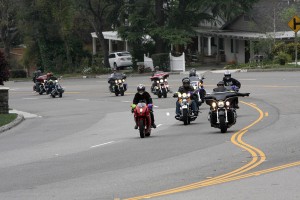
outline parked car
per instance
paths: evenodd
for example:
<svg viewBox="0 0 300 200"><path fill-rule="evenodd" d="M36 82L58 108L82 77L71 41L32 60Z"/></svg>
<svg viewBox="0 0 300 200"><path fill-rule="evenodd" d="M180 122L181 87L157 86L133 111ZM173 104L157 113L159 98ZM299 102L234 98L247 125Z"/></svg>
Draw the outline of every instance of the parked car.
<svg viewBox="0 0 300 200"><path fill-rule="evenodd" d="M112 52L114 53L110 53L108 57L109 59L109 63L111 68L114 69L123 69L132 65L132 57L130 53L128 52Z"/></svg>

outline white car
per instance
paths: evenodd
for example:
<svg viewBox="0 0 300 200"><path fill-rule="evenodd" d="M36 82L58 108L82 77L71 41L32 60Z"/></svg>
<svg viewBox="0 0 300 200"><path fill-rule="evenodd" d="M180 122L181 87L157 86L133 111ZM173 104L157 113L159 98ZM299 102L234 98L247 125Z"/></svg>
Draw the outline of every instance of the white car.
<svg viewBox="0 0 300 200"><path fill-rule="evenodd" d="M114 69L123 69L124 67L128 67L132 65L132 57L130 53L128 52L113 52L115 53L110 53L108 57L109 59L109 63L111 68Z"/></svg>

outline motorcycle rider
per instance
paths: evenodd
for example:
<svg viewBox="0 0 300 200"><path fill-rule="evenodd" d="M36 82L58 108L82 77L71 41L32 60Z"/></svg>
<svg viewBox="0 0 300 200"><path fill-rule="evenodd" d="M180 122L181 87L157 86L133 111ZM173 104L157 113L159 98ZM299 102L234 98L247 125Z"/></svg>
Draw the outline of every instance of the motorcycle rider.
<svg viewBox="0 0 300 200"><path fill-rule="evenodd" d="M110 91L113 91L113 86L115 83L115 78L118 76L122 76L122 79L127 77L126 76L126 75L122 73L118 73L116 69L113 69L113 72L108 79L108 83L111 85L109 87ZM126 91L126 85L124 85L125 89Z"/></svg>
<svg viewBox="0 0 300 200"><path fill-rule="evenodd" d="M51 93L51 92L53 89L55 87L53 82L58 79L57 78L57 77L54 76L53 73L49 72L46 74L47 78L46 79L47 81L45 85L46 91L47 94Z"/></svg>
<svg viewBox="0 0 300 200"><path fill-rule="evenodd" d="M139 84L137 87L137 92L134 97L133 102L134 105L136 105L141 101L145 102L150 108L149 111L150 109L151 124L152 128L156 128L156 124L154 122L154 118L153 109L148 105L151 104L152 106L153 102L152 99L150 95L146 90L145 92L145 86L143 84ZM138 128L137 123L134 128L136 129Z"/></svg>
<svg viewBox="0 0 300 200"><path fill-rule="evenodd" d="M196 70L197 69L193 68L189 71L189 77L196 76L198 76L196 72Z"/></svg>
<svg viewBox="0 0 300 200"><path fill-rule="evenodd" d="M229 90L225 87L224 82L225 81L219 81L217 84L217 88L215 88L214 87L213 92L225 92Z"/></svg>
<svg viewBox="0 0 300 200"><path fill-rule="evenodd" d="M238 80L231 77L231 75L230 71L226 70L228 71L225 71L223 79L225 87L226 86L238 86L236 87L241 88L241 84Z"/></svg>
<svg viewBox="0 0 300 200"><path fill-rule="evenodd" d="M238 93L239 92L235 91L229 89L225 87L224 81L219 81L217 85L217 88L215 88L214 87L213 92L229 92L229 91ZM233 108L239 109L238 102L238 97L234 97L233 104Z"/></svg>
<svg viewBox="0 0 300 200"><path fill-rule="evenodd" d="M182 86L179 87L178 92L179 93L190 93L194 92L194 88L191 86L190 85L190 79L187 77L186 77L182 79ZM197 104L195 100L197 100L197 96L196 98L195 95L191 95L191 108L195 116L198 116L198 111ZM180 115L180 104L178 100L176 102L176 116L174 117L179 117ZM174 97L176 97L176 93L175 92Z"/></svg>

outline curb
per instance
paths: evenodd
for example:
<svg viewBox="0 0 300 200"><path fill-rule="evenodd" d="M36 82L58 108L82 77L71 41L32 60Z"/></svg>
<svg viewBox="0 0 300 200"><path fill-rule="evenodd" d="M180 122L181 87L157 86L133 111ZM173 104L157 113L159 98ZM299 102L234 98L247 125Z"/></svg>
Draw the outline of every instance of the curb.
<svg viewBox="0 0 300 200"><path fill-rule="evenodd" d="M18 114L17 118L13 121L8 124L5 125L0 127L0 134L18 125L19 124L25 119L23 115L19 114Z"/></svg>

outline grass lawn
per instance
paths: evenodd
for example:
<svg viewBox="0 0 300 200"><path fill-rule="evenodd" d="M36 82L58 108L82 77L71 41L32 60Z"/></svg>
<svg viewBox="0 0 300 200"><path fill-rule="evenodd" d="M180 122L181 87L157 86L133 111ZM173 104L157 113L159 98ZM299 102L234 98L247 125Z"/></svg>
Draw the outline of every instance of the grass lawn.
<svg viewBox="0 0 300 200"><path fill-rule="evenodd" d="M11 114L0 114L0 126L6 125L7 124L11 122L17 118L17 114L13 113Z"/></svg>

